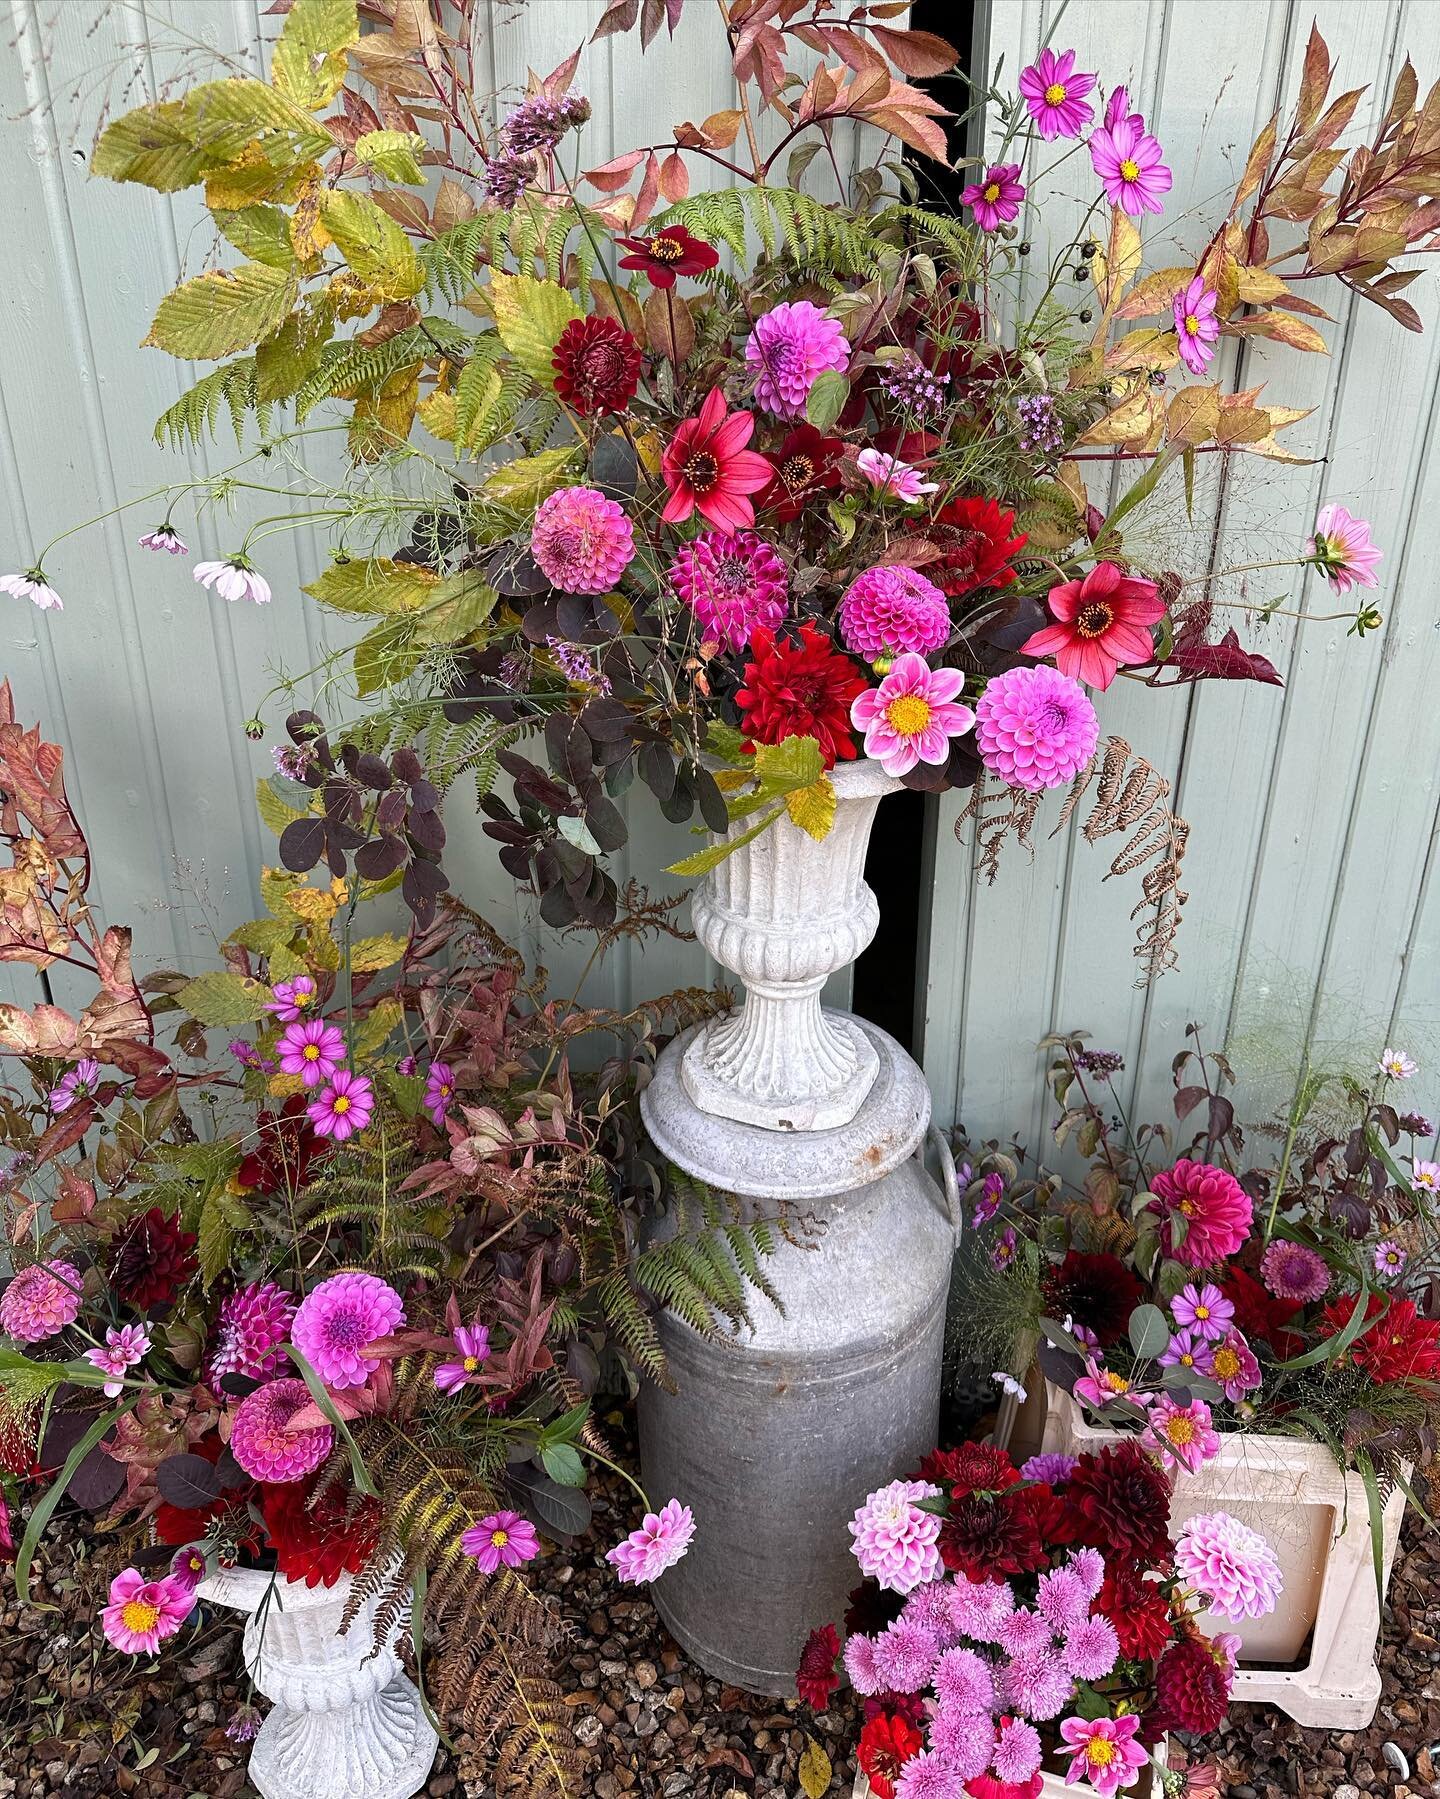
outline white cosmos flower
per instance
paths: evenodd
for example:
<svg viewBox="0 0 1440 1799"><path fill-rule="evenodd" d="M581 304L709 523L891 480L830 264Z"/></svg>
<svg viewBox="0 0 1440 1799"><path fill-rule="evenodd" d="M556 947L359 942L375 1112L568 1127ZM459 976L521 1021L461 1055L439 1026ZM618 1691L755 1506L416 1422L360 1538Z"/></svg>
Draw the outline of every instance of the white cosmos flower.
<svg viewBox="0 0 1440 1799"><path fill-rule="evenodd" d="M138 540L139 545L153 551L163 551L173 555L188 554L188 546L171 525L165 523L154 530L140 536Z"/></svg>
<svg viewBox="0 0 1440 1799"><path fill-rule="evenodd" d="M229 602L246 598L258 604L270 602L271 589L267 581L238 553L233 553L228 559L198 563L193 570L195 580L208 589L212 589Z"/></svg>
<svg viewBox="0 0 1440 1799"><path fill-rule="evenodd" d="M998 1370L992 1372L992 1378L1004 1393L1023 1404L1027 1399L1027 1391L1023 1384L1007 1372Z"/></svg>
<svg viewBox="0 0 1440 1799"><path fill-rule="evenodd" d="M22 599L29 599L41 610L63 610L63 602L60 596L47 582L43 570L35 568L20 574L7 574L0 578L0 591Z"/></svg>
<svg viewBox="0 0 1440 1799"><path fill-rule="evenodd" d="M1418 1065L1406 1052L1388 1046L1379 1059L1379 1070L1381 1074L1396 1080L1404 1080L1413 1077L1418 1070Z"/></svg>

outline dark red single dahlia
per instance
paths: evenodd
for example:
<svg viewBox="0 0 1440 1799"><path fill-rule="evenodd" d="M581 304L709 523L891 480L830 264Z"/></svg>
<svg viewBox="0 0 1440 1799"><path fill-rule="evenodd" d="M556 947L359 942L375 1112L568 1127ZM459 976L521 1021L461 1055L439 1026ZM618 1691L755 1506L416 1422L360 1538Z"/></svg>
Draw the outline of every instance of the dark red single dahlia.
<svg viewBox="0 0 1440 1799"><path fill-rule="evenodd" d="M140 1311L173 1301L181 1286L196 1272L195 1235L182 1229L178 1213L168 1216L157 1206L127 1222L112 1242L111 1287L120 1300Z"/></svg>
<svg viewBox="0 0 1440 1799"><path fill-rule="evenodd" d="M976 1494L956 1501L941 1528L938 1544L944 1566L975 1580L1037 1571L1047 1566L1049 1558L1034 1515L1022 1493L992 1497Z"/></svg>
<svg viewBox="0 0 1440 1799"><path fill-rule="evenodd" d="M641 348L631 333L614 319L592 315L570 321L561 333L554 352L555 390L560 399L582 416L625 410L636 393L642 362Z"/></svg>
<svg viewBox="0 0 1440 1799"><path fill-rule="evenodd" d="M1230 1669L1222 1653L1201 1636L1176 1643L1161 1657L1156 1670L1156 1707L1170 1727L1205 1736L1217 1729L1226 1716L1232 1680Z"/></svg>
<svg viewBox="0 0 1440 1799"><path fill-rule="evenodd" d="M835 649L830 639L807 623L799 627L798 640L779 638L764 626L755 630L750 641L750 659L735 701L742 714L741 729L750 743L777 744L790 737L811 736L818 741L825 768L858 755L850 720L850 704L867 685L853 660Z"/></svg>
<svg viewBox="0 0 1440 1799"><path fill-rule="evenodd" d="M895 1780L904 1764L920 1752L923 1742L922 1733L902 1717L881 1712L867 1722L862 1731L857 1748L857 1763L866 1776L877 1799L893 1799Z"/></svg>
<svg viewBox="0 0 1440 1799"><path fill-rule="evenodd" d="M967 1442L954 1449L932 1451L922 1461L916 1478L948 1487L956 1498L963 1498L974 1492L998 1492L1020 1483L1022 1477L1007 1452L988 1444Z"/></svg>
<svg viewBox="0 0 1440 1799"><path fill-rule="evenodd" d="M260 1501L268 1546L276 1551L278 1572L292 1580L303 1580L308 1587L335 1585L343 1573L359 1573L376 1546L383 1514L378 1501L365 1497L351 1513L345 1493L331 1485L312 1506L309 1502L319 1475L302 1482L262 1484Z"/></svg>
<svg viewBox="0 0 1440 1799"><path fill-rule="evenodd" d="M807 505L839 486L841 478L839 460L843 445L839 438L826 437L810 424L802 424L790 432L770 458L775 468L775 477L757 498L758 509L773 512L777 519L788 522L798 518Z"/></svg>
<svg viewBox="0 0 1440 1799"><path fill-rule="evenodd" d="M1146 1565L1158 1565L1170 1555L1168 1528L1172 1482L1133 1440L1095 1454L1083 1454L1067 1485L1064 1494L1077 1521L1077 1539L1110 1554L1126 1555Z"/></svg>
<svg viewBox="0 0 1440 1799"><path fill-rule="evenodd" d="M1071 1249L1060 1264L1048 1267L1042 1275L1042 1294L1047 1316L1058 1320L1067 1316L1094 1332L1102 1348L1108 1348L1127 1335L1130 1316L1144 1295L1139 1279L1118 1257L1108 1254L1083 1254Z"/></svg>
<svg viewBox="0 0 1440 1799"><path fill-rule="evenodd" d="M815 1710L823 1712L827 1707L830 1694L838 1688L840 1681L835 1669L841 1646L834 1625L827 1625L811 1631L802 1650L796 1678L798 1696Z"/></svg>
<svg viewBox="0 0 1440 1799"><path fill-rule="evenodd" d="M1440 1373L1440 1325L1420 1318L1414 1301L1370 1293L1366 1317L1372 1320L1346 1353L1377 1384L1433 1378ZM1323 1310L1329 1336L1337 1334L1350 1323L1358 1302L1358 1295L1346 1295Z"/></svg>
<svg viewBox="0 0 1440 1799"><path fill-rule="evenodd" d="M306 1097L294 1094L286 1100L278 1113L263 1109L257 1116L254 1148L242 1159L235 1177L239 1186L271 1195L283 1193L296 1194L306 1185L312 1164L328 1154L328 1147L308 1123Z"/></svg>
<svg viewBox="0 0 1440 1799"><path fill-rule="evenodd" d="M619 243L630 253L620 259L620 268L644 271L653 287L672 288L678 275L693 276L718 266L719 254L711 245L693 235L686 227L669 226L649 237L620 238Z"/></svg>
<svg viewBox="0 0 1440 1799"><path fill-rule="evenodd" d="M1272 1295L1242 1267L1231 1265L1218 1282L1235 1307L1234 1325L1250 1341L1264 1341L1275 1354L1283 1359L1299 1353L1303 1346L1302 1338L1286 1327L1301 1309L1301 1302L1280 1299Z"/></svg>
<svg viewBox="0 0 1440 1799"><path fill-rule="evenodd" d="M1105 1578L1094 1608L1114 1624L1122 1656L1130 1660L1144 1662L1157 1660L1174 1635L1169 1606L1157 1584L1145 1579L1141 1570L1132 1563L1107 1561Z"/></svg>
<svg viewBox="0 0 1440 1799"><path fill-rule="evenodd" d="M963 498L949 502L925 528L925 535L944 551L940 560L926 566L927 576L951 598L982 588L1002 588L1014 582L1016 572L1007 565L1029 540L1024 532L1011 536L1015 521L1015 512L1004 510L993 499Z"/></svg>

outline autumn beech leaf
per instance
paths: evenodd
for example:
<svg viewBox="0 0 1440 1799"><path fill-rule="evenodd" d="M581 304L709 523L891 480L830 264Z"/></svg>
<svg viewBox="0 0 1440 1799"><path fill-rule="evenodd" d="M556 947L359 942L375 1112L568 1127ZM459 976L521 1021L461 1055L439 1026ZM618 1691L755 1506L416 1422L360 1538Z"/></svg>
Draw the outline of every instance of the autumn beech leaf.
<svg viewBox="0 0 1440 1799"><path fill-rule="evenodd" d="M488 291L501 341L523 370L545 386L553 387L555 374L553 363L555 347L566 325L580 316L580 310L572 296L555 282L540 281L528 275L493 274Z"/></svg>
<svg viewBox="0 0 1440 1799"><path fill-rule="evenodd" d="M290 313L299 290L294 271L248 262L233 270L212 270L184 282L161 301L143 344L186 360L219 360L261 341L279 329Z"/></svg>
<svg viewBox="0 0 1440 1799"><path fill-rule="evenodd" d="M424 276L414 249L401 226L366 195L351 191L326 190L319 196L320 214L327 230L351 270L385 301L409 299L424 285Z"/></svg>
<svg viewBox="0 0 1440 1799"><path fill-rule="evenodd" d="M347 74L346 50L357 42L360 34L356 0L295 0L273 53L270 78L277 89L299 105L313 111L328 105L340 89Z"/></svg>
<svg viewBox="0 0 1440 1799"><path fill-rule="evenodd" d="M836 817L837 798L834 786L829 776L822 774L818 781L785 795L786 810L792 823L816 841L823 840L832 828Z"/></svg>

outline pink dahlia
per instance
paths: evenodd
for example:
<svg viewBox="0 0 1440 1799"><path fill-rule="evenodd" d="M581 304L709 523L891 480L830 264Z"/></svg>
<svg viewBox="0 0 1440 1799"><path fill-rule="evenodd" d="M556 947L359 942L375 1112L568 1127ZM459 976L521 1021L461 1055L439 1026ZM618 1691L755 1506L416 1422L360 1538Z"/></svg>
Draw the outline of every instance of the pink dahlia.
<svg viewBox="0 0 1440 1799"><path fill-rule="evenodd" d="M291 1022L280 1036L277 1046L282 1072L292 1075L299 1074L305 1087L315 1087L335 1073L344 1061L346 1053L345 1040L340 1028L318 1019Z"/></svg>
<svg viewBox="0 0 1440 1799"><path fill-rule="evenodd" d="M212 1378L236 1375L249 1379L265 1380L275 1375L287 1361L282 1347L288 1339L297 1304L293 1296L269 1280L247 1284L226 1297L219 1310L209 1368Z"/></svg>
<svg viewBox="0 0 1440 1799"><path fill-rule="evenodd" d="M338 1273L324 1280L306 1296L295 1315L291 1329L292 1341L328 1388L342 1389L360 1387L380 1365L380 1359L364 1355L366 1345L389 1335L406 1321L402 1297L383 1279L362 1271Z"/></svg>
<svg viewBox="0 0 1440 1799"><path fill-rule="evenodd" d="M1276 1557L1265 1539L1226 1512L1194 1515L1186 1521L1173 1553L1177 1574L1204 1598L1212 1611L1233 1621L1264 1616L1273 1610L1284 1583Z"/></svg>
<svg viewBox="0 0 1440 1799"><path fill-rule="evenodd" d="M1119 1656L1118 1636L1114 1626L1108 1618L1098 1614L1074 1625L1065 1636L1061 1652L1062 1661L1067 1671L1080 1680L1101 1680L1112 1671Z"/></svg>
<svg viewBox="0 0 1440 1799"><path fill-rule="evenodd" d="M1202 375L1215 354L1214 346L1220 334L1220 322L1216 315L1218 292L1206 287L1203 276L1197 273L1184 290L1175 293L1172 309L1181 363L1193 373Z"/></svg>
<svg viewBox="0 0 1440 1799"><path fill-rule="evenodd" d="M635 555L633 525L619 503L586 486L562 488L541 503L532 526L531 548L537 564L556 588L569 593L599 594L611 591Z"/></svg>
<svg viewBox="0 0 1440 1799"><path fill-rule="evenodd" d="M1305 545L1305 556L1317 565L1339 594L1347 593L1354 586L1376 587L1378 583L1374 569L1384 553L1372 543L1369 522L1352 516L1344 506L1331 503L1322 507L1317 516L1314 534Z"/></svg>
<svg viewBox="0 0 1440 1799"><path fill-rule="evenodd" d="M877 1580L881 1587L904 1595L941 1575L941 1562L937 1545L942 1522L938 1515L922 1510L917 1501L938 1497L942 1489L929 1482L896 1480L870 1494L848 1527L854 1541L851 1549L863 1573Z"/></svg>
<svg viewBox="0 0 1440 1799"><path fill-rule="evenodd" d="M1229 1171L1182 1157L1171 1169L1157 1173L1150 1184L1161 1218L1161 1240L1165 1253L1191 1268L1212 1268L1236 1253L1249 1235L1253 1217L1253 1202ZM1183 1232L1175 1227L1176 1219L1183 1220Z"/></svg>
<svg viewBox="0 0 1440 1799"><path fill-rule="evenodd" d="M1101 1717L1093 1719L1065 1718L1060 1727L1061 1742L1072 1759L1065 1779L1068 1785L1077 1785L1085 1778L1104 1799L1110 1799L1120 1788L1134 1785L1148 1758L1145 1750L1136 1738L1141 1724L1138 1716L1131 1714L1115 1718Z"/></svg>
<svg viewBox="0 0 1440 1799"><path fill-rule="evenodd" d="M1060 672L1103 690L1110 685L1119 666L1146 663L1154 659L1155 647L1150 628L1163 616L1165 607L1153 582L1130 576L1110 561L1101 561L1081 579L1055 585L1048 594L1049 609L1056 622L1031 635L1020 647L1023 654L1040 657L1053 655Z"/></svg>
<svg viewBox="0 0 1440 1799"><path fill-rule="evenodd" d="M1048 47L1041 51L1034 64L1022 71L1018 83L1019 91L1042 138L1050 142L1059 137L1076 138L1093 116L1093 109L1084 97L1092 92L1098 77L1093 73L1075 71L1076 51L1070 50L1058 56Z"/></svg>
<svg viewBox="0 0 1440 1799"><path fill-rule="evenodd" d="M999 1627L999 1645L1006 1654L1013 1656L1029 1655L1051 1648L1052 1628L1046 1618L1027 1608L1021 1607L1012 1612Z"/></svg>
<svg viewBox="0 0 1440 1799"><path fill-rule="evenodd" d="M607 1553L605 1559L615 1567L621 1583L646 1584L657 1579L686 1555L695 1532L695 1523L691 1509L672 1498L656 1513L646 1513L641 1525Z"/></svg>
<svg viewBox="0 0 1440 1799"><path fill-rule="evenodd" d="M809 301L781 302L757 321L745 345L745 361L756 370L755 398L765 410L782 419L798 419L804 414L807 397L822 371L845 372L849 365L850 348L841 325Z"/></svg>
<svg viewBox="0 0 1440 1799"><path fill-rule="evenodd" d="M1143 119L1137 114L1121 115L1092 132L1088 141L1093 167L1103 183L1109 204L1122 208L1132 219L1146 210L1156 214L1163 211L1161 196L1170 190L1174 177L1163 161L1163 152L1156 139L1145 131ZM1107 121L1111 120L1114 110L1107 111Z"/></svg>
<svg viewBox="0 0 1440 1799"><path fill-rule="evenodd" d="M950 635L951 621L948 602L943 592L926 577L905 565L871 567L856 578L841 601L838 617L841 639L854 654L872 662L904 651L925 655L943 646Z"/></svg>
<svg viewBox="0 0 1440 1799"><path fill-rule="evenodd" d="M170 1576L150 1582L138 1569L127 1568L115 1577L110 1586L108 1603L101 1610L102 1627L107 1640L126 1654L156 1653L161 1642L177 1633L196 1604L194 1589Z"/></svg>
<svg viewBox="0 0 1440 1799"><path fill-rule="evenodd" d="M9 1282L0 1298L0 1329L19 1342L34 1343L56 1335L76 1320L81 1304L82 1276L74 1266L64 1261L32 1264L18 1271Z"/></svg>
<svg viewBox="0 0 1440 1799"><path fill-rule="evenodd" d="M500 1566L516 1567L534 1558L539 1552L538 1536L532 1523L514 1511L504 1510L482 1518L464 1532L461 1539L462 1549L474 1558L482 1574L494 1574Z"/></svg>
<svg viewBox="0 0 1440 1799"><path fill-rule="evenodd" d="M1228 1400L1235 1404L1262 1385L1260 1365L1239 1329L1232 1328L1224 1339L1212 1347L1207 1374L1220 1385Z"/></svg>
<svg viewBox="0 0 1440 1799"><path fill-rule="evenodd" d="M151 1347L150 1333L144 1324L107 1328L105 1343L86 1352L85 1359L107 1376L101 1391L108 1397L115 1398L122 1392L125 1376L132 1367L138 1366Z"/></svg>
<svg viewBox="0 0 1440 1799"><path fill-rule="evenodd" d="M1311 1247L1297 1242L1276 1238L1269 1244L1261 1260L1260 1269L1263 1284L1276 1298L1311 1304L1324 1296L1330 1285L1330 1271L1323 1257Z"/></svg>
<svg viewBox="0 0 1440 1799"><path fill-rule="evenodd" d="M669 580L682 601L691 608L706 641L737 653L747 647L756 628L774 629L786 615L788 599L788 569L772 545L752 531L723 532L709 529L679 549L669 572Z"/></svg>
<svg viewBox="0 0 1440 1799"><path fill-rule="evenodd" d="M880 763L887 774L901 777L920 762L939 767L949 759L950 739L971 729L976 715L968 705L955 703L965 681L962 671L947 668L932 670L921 655L908 652L898 657L877 688L867 688L852 701L850 716L855 729L863 733L865 754Z"/></svg>
<svg viewBox="0 0 1440 1799"><path fill-rule="evenodd" d="M1021 164L997 164L987 169L982 179L965 187L960 196L962 204L972 209L976 222L984 232L994 232L1002 222L1012 222L1017 216L1026 191L1020 180Z"/></svg>
<svg viewBox="0 0 1440 1799"><path fill-rule="evenodd" d="M942 1709L988 1713L994 1708L996 1696L991 1664L975 1651L965 1647L951 1647L941 1654L933 1672L933 1683L936 1697Z"/></svg>
<svg viewBox="0 0 1440 1799"><path fill-rule="evenodd" d="M930 1723L928 1738L930 1749L968 1781L983 1773L990 1763L996 1741L996 1728L990 1713L954 1709L941 1705Z"/></svg>
<svg viewBox="0 0 1440 1799"><path fill-rule="evenodd" d="M335 1072L330 1082L307 1107L307 1116L317 1135L341 1142L368 1126L374 1109L374 1086L368 1077L342 1069Z"/></svg>
<svg viewBox="0 0 1440 1799"><path fill-rule="evenodd" d="M275 1483L295 1482L309 1475L327 1459L333 1445L333 1430L328 1423L292 1431L286 1429L291 1419L310 1403L310 1393L303 1379L286 1377L263 1384L241 1401L234 1414L229 1445L239 1466L256 1480Z"/></svg>
<svg viewBox="0 0 1440 1799"><path fill-rule="evenodd" d="M1148 1409L1147 1425L1140 1438L1141 1443L1154 1451L1167 1471L1182 1467L1192 1473L1220 1451L1220 1437L1213 1428L1210 1407L1198 1398L1182 1406L1168 1392L1155 1396Z"/></svg>
<svg viewBox="0 0 1440 1799"><path fill-rule="evenodd" d="M934 1635L941 1651L957 1644L960 1634L954 1627L951 1611L951 1584L942 1578L925 1584L915 1589L906 1601L901 1615L911 1621L920 1624Z"/></svg>
<svg viewBox="0 0 1440 1799"><path fill-rule="evenodd" d="M990 680L976 707L976 741L984 765L1006 783L1036 792L1071 782L1090 759L1098 738L1098 721L1093 706L1077 682L1047 665L1013 667Z"/></svg>

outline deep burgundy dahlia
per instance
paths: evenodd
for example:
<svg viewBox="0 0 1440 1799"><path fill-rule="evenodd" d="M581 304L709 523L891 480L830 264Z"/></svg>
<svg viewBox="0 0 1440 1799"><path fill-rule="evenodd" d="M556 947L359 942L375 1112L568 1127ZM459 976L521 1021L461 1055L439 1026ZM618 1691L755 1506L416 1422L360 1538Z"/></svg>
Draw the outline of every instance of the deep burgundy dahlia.
<svg viewBox="0 0 1440 1799"><path fill-rule="evenodd" d="M942 1527L938 1542L944 1566L975 1580L1036 1571L1047 1565L1048 1555L1032 1510L1024 1501L1024 1495L987 1497L975 1494L955 1502Z"/></svg>
<svg viewBox="0 0 1440 1799"><path fill-rule="evenodd" d="M637 389L642 359L640 347L630 332L613 319L594 315L570 321L561 333L554 352L555 390L560 399L582 416L621 411L631 402Z"/></svg>
<svg viewBox="0 0 1440 1799"><path fill-rule="evenodd" d="M825 1711L830 1696L840 1684L835 1665L840 1653L840 1642L834 1625L828 1624L811 1631L802 1650L796 1677L796 1687L799 1697L816 1711Z"/></svg>
<svg viewBox="0 0 1440 1799"><path fill-rule="evenodd" d="M1132 1440L1118 1446L1083 1456L1067 1484L1065 1496L1077 1520L1078 1538L1110 1554L1121 1554L1151 1565L1164 1561L1170 1550L1168 1528L1172 1484L1164 1473Z"/></svg>
<svg viewBox="0 0 1440 1799"><path fill-rule="evenodd" d="M988 1444L968 1442L953 1449L932 1451L922 1461L917 1478L949 1488L955 1497L962 1498L977 1491L997 1492L1019 1484L1021 1477L1007 1452Z"/></svg>
<svg viewBox="0 0 1440 1799"><path fill-rule="evenodd" d="M824 436L810 424L802 424L790 432L771 458L775 471L774 479L756 500L757 509L773 512L778 519L788 522L798 518L806 505L840 485L839 457L843 446L842 439Z"/></svg>
<svg viewBox="0 0 1440 1799"><path fill-rule="evenodd" d="M1156 1672L1157 1709L1171 1727L1206 1736L1218 1728L1227 1713L1232 1678L1223 1656L1203 1638L1188 1638L1173 1645L1160 1659Z"/></svg>
<svg viewBox="0 0 1440 1799"><path fill-rule="evenodd" d="M254 1147L242 1160L235 1176L239 1185L269 1195L299 1192L307 1182L313 1162L329 1153L328 1147L309 1125L306 1098L298 1093L286 1099L278 1113L263 1109L257 1116Z"/></svg>
<svg viewBox="0 0 1440 1799"><path fill-rule="evenodd" d="M1047 1315L1058 1320L1068 1315L1077 1323L1093 1331L1104 1349L1126 1337L1131 1313L1141 1301L1144 1292L1136 1275L1118 1258L1109 1254L1083 1254L1071 1249L1060 1264L1048 1268L1042 1276L1042 1293Z"/></svg>
<svg viewBox="0 0 1440 1799"><path fill-rule="evenodd" d="M1029 540L1024 532L1011 536L1015 521L1015 512L1002 510L993 499L959 498L943 507L934 521L926 526L925 534L945 552L939 561L926 567L931 579L948 595L955 598L980 588L1003 588L1015 580L1015 571L1007 565Z"/></svg>
<svg viewBox="0 0 1440 1799"><path fill-rule="evenodd" d="M157 1206L129 1221L112 1242L111 1288L123 1302L141 1311L173 1301L181 1286L197 1271L194 1234L181 1229L179 1214L168 1216Z"/></svg>

